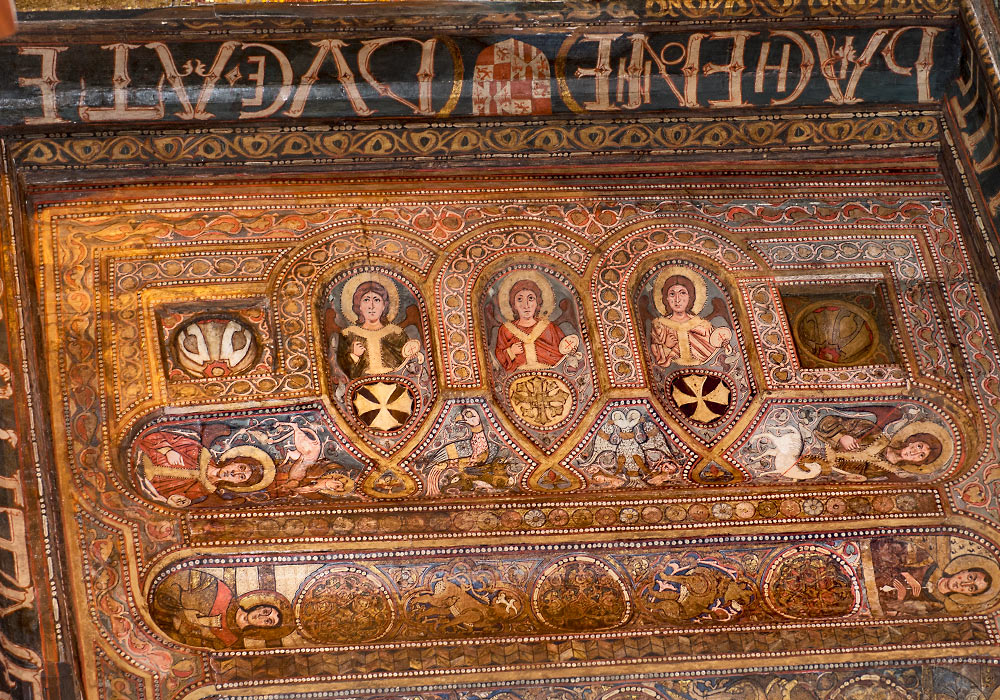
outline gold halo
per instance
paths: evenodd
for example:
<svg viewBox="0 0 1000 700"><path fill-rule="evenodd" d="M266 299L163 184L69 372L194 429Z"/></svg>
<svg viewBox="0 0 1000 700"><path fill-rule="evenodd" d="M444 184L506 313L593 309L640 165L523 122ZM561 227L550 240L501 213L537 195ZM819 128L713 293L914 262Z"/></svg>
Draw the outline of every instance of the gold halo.
<svg viewBox="0 0 1000 700"><path fill-rule="evenodd" d="M539 316L550 316L555 306L554 292L551 285L540 272L533 270L518 270L509 274L501 281L497 293L501 315L509 321L517 321L516 317L510 305L509 294L510 290L515 283L524 279L534 282L540 289L542 298L539 305Z"/></svg>
<svg viewBox="0 0 1000 700"><path fill-rule="evenodd" d="M281 639L291 633L295 628L294 611L290 602L284 595L273 590L261 589L242 594L235 599L236 605L230 607L227 613L227 620L233 625L231 629L236 633L235 619L229 620L230 617L234 618L237 607L247 610L257 605L264 604L272 605L280 611L282 618L282 624L273 628L254 628L249 634L236 632L244 639L253 639L269 641Z"/></svg>
<svg viewBox="0 0 1000 700"><path fill-rule="evenodd" d="M991 586L985 591L975 595L953 593L946 596L946 608L955 613L955 609L961 609L968 612L968 608L982 606L982 610L976 612L984 612L986 607L992 604L1000 593L1000 564L991 558L975 554L966 554L957 556L947 563L943 569L943 574L949 576L961 570L972 568L981 568L988 572L991 578Z"/></svg>
<svg viewBox="0 0 1000 700"><path fill-rule="evenodd" d="M901 444L912 435L918 433L927 433L937 438L942 448L939 457L932 462L919 465L905 465L903 468L914 473L929 473L950 462L954 454L954 440L950 432L945 427L930 421L915 421L904 426L891 437L890 444L894 447Z"/></svg>
<svg viewBox="0 0 1000 700"><path fill-rule="evenodd" d="M661 270L656 276L653 283L653 302L660 315L665 317L670 315L664 304L662 297L662 287L667 278L677 275L685 277L692 283L694 290L694 297L691 308L691 314L698 315L704 307L707 299L707 285L705 279L700 275L686 268L676 265L671 265Z"/></svg>
<svg viewBox="0 0 1000 700"><path fill-rule="evenodd" d="M276 469L273 459L264 450L248 445L242 445L225 450L217 460L218 465L233 458L248 457L263 465L263 474L261 480L253 485L243 486L228 486L226 490L237 493L257 492L266 488L274 481Z"/></svg>
<svg viewBox="0 0 1000 700"><path fill-rule="evenodd" d="M384 275L375 272L363 271L353 276L345 283L340 296L340 309L345 318L352 324L357 323L359 319L353 310L352 305L353 297L358 287L365 282L371 281L380 283L386 290L388 295L388 310L386 317L390 323L395 320L399 310L399 296L396 282Z"/></svg>

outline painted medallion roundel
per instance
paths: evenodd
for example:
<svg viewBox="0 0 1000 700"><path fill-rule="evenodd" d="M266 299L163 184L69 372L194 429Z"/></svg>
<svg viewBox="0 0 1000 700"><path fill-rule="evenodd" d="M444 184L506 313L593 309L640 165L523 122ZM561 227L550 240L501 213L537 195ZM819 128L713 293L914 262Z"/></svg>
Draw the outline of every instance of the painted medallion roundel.
<svg viewBox="0 0 1000 700"><path fill-rule="evenodd" d="M853 680L838 688L829 696L830 700L914 700L913 696L891 679L870 674ZM970 694L963 696L971 700L982 695Z"/></svg>
<svg viewBox="0 0 1000 700"><path fill-rule="evenodd" d="M842 300L833 302L824 300L812 303L801 309L791 321L793 334L803 365L812 367L835 366L851 366L867 364L878 349L878 324L869 312L858 305Z"/></svg>
<svg viewBox="0 0 1000 700"><path fill-rule="evenodd" d="M365 442L383 454L390 455L413 434L427 414L436 394L432 354L429 350L429 333L425 306L415 286L392 269L373 266L355 268L338 274L327 285L321 301L321 317L326 340L328 376L332 402Z"/></svg>
<svg viewBox="0 0 1000 700"><path fill-rule="evenodd" d="M701 442L711 445L724 435L745 409L754 392L753 380L748 368L740 327L732 311L731 300L718 278L707 269L690 261L668 260L656 265L642 277L636 301L646 353L646 361L652 390L663 406Z"/></svg>
<svg viewBox="0 0 1000 700"><path fill-rule="evenodd" d="M628 589L619 572L606 562L591 556L573 555L554 561L541 572L532 594L532 605L538 617L548 625L557 629L575 632L616 628L624 623L632 613L633 605Z"/></svg>
<svg viewBox="0 0 1000 700"><path fill-rule="evenodd" d="M861 602L860 587L858 577L843 557L827 547L815 545L804 545L784 551L771 563L765 575L764 588L764 597L778 614L792 619L816 619L844 617L856 612Z"/></svg>
<svg viewBox="0 0 1000 700"><path fill-rule="evenodd" d="M354 566L335 565L306 581L295 602L295 611L298 627L306 638L318 644L349 644L373 641L383 636L390 628L395 620L396 612L385 585L366 569Z"/></svg>

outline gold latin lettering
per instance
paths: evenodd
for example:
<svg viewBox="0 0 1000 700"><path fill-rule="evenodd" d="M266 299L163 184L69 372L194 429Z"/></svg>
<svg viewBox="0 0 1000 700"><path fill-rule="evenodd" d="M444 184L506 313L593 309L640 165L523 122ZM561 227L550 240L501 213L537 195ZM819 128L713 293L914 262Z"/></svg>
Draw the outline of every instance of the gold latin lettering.
<svg viewBox="0 0 1000 700"><path fill-rule="evenodd" d="M580 41L598 43L597 60L594 68L586 68L578 67L575 74L577 78L593 77L595 82L595 100L583 103L583 108L587 110L610 110L615 108L610 102L610 75L612 71L610 61L611 49L613 41L622 35L618 34L584 34Z"/></svg>
<svg viewBox="0 0 1000 700"><path fill-rule="evenodd" d="M214 114L205 109L215 85L239 43L234 41L226 41L218 49L208 73L206 73L204 64L196 60L194 65L189 59L184 65L184 72L179 71L168 47L162 42L151 42L144 46L155 51L163 68L163 77L171 86L182 108L175 116L187 120L191 119L204 120L213 118ZM193 107L182 78L193 74L205 78L196 103Z"/></svg>
<svg viewBox="0 0 1000 700"><path fill-rule="evenodd" d="M755 92L763 92L765 74L767 70L778 70L777 92L784 92L787 85L787 76L791 45L796 45L801 54L798 77L798 81L792 91L783 98L771 98L771 106L784 106L792 103L801 96L811 78L815 63L814 55L805 39L798 33L785 30L772 30L769 36L786 39L789 43L783 44L781 62L778 66L767 65L767 60L770 49L770 41L763 43L757 69L755 84Z"/></svg>
<svg viewBox="0 0 1000 700"><path fill-rule="evenodd" d="M288 99L292 92L292 85L294 76L292 67L285 54L269 44L257 43L249 43L242 46L243 50L256 48L269 52L278 62L282 77L282 85L272 103L265 108L254 112L243 111L239 112L239 118L243 119L255 117L260 118L267 117L275 113ZM254 56L247 59L257 64L257 70L247 78L254 81L256 85L254 98L243 100L243 106L260 106L263 101L263 86L265 75L266 56Z"/></svg>
<svg viewBox="0 0 1000 700"><path fill-rule="evenodd" d="M629 37L632 45L629 65L626 70L628 91L628 98L624 105L628 109L638 108L642 103L650 101L649 86L650 62L644 60L647 55L656 66L659 73L681 107L698 107L697 94L701 42L709 35L702 33L693 33L688 38L687 47L679 43L673 42L666 44L659 53L655 52L649 44L647 36L643 34L634 34ZM682 62L683 90L679 89L667 71L668 67ZM665 57L666 50L675 48L680 50L677 59L670 60Z"/></svg>
<svg viewBox="0 0 1000 700"><path fill-rule="evenodd" d="M391 98L407 106L417 114L429 116L435 114L432 107L433 67L434 53L437 43L437 38L423 41L408 37L391 37L364 41L358 55L359 73L380 95ZM418 90L418 103L415 104L399 95L374 77L370 69L371 58L376 50L389 44L402 41L415 42L421 46L421 58L417 74Z"/></svg>
<svg viewBox="0 0 1000 700"><path fill-rule="evenodd" d="M925 27L911 26L896 30L890 37L881 52L889 69L896 74L907 76L912 74L915 67L918 92L918 102L925 103L934 101L931 96L929 77L934 64L933 57L933 46L935 36L944 30L936 27ZM920 50L913 67L904 67L898 64L895 58L895 49L896 43L900 36L911 30L919 30L921 34Z"/></svg>
<svg viewBox="0 0 1000 700"><path fill-rule="evenodd" d="M888 29L879 29L872 34L861 56L855 58L853 46L854 36L848 36L839 50L827 38L822 30L808 30L804 32L814 38L820 63L820 72L826 80L831 94L825 101L838 105L859 103L863 100L854 96L862 74L868 66L882 41L892 30ZM848 79L847 73L848 65L852 60L855 64ZM849 79L845 90L841 88L840 80ZM840 62L839 75L836 65Z"/></svg>

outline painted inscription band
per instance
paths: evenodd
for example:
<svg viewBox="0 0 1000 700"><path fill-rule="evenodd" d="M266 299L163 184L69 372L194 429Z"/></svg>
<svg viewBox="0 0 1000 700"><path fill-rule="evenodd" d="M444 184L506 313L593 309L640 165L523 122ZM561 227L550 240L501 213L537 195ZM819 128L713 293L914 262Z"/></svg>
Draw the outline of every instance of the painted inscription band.
<svg viewBox="0 0 1000 700"><path fill-rule="evenodd" d="M14 68L0 76L0 97L10 106L0 118L0 126L214 121L409 116L526 116L551 114L835 105L931 103L940 98L950 81L958 42L955 29L917 24L867 29L676 31L641 33L602 28L494 39L485 49L479 37L403 35L371 39L210 43L120 42L94 46L53 44L0 47L0 59Z"/></svg>

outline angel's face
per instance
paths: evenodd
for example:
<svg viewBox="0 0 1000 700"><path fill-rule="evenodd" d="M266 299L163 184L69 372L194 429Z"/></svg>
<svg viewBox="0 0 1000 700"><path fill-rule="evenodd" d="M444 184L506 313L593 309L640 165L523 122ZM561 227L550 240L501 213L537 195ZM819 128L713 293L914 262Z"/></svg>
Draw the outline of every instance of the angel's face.
<svg viewBox="0 0 1000 700"><path fill-rule="evenodd" d="M534 320L538 307L538 300L533 290L524 289L518 292L514 298L514 307L519 319L523 321Z"/></svg>
<svg viewBox="0 0 1000 700"><path fill-rule="evenodd" d="M369 291L362 295L359 306L362 318L365 323L371 324L379 322L385 310L386 304L385 299L378 293L374 291Z"/></svg>
<svg viewBox="0 0 1000 700"><path fill-rule="evenodd" d="M682 313L686 312L690 304L690 296L688 291L683 285L675 284L668 289L667 294L667 302L670 308L673 313Z"/></svg>

